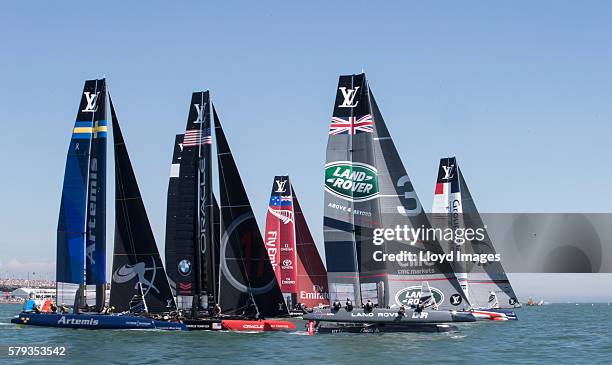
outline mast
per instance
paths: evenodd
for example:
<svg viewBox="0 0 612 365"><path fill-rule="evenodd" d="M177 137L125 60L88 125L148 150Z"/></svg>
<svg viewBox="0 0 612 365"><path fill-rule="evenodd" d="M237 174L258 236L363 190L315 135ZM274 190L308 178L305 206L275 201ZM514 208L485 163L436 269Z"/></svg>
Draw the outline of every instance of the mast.
<svg viewBox="0 0 612 365"><path fill-rule="evenodd" d="M101 284L105 283L104 262L104 236L98 233L99 240L94 243L88 239L88 232L95 233L104 231L104 203L94 206L93 212L97 218L95 231L90 230L88 215L91 209L90 200L90 161L92 138L94 130L102 126L100 122L105 121L105 79L99 80L87 80L84 86L66 160L65 170L57 232L57 241L56 290L58 303L64 303L68 302L70 294L76 291L74 298L74 311L78 312L83 301L86 265L86 245L93 260L103 265L88 266L91 270L89 279L94 283ZM103 147L97 145L96 151Z"/></svg>
<svg viewBox="0 0 612 365"><path fill-rule="evenodd" d="M219 271L220 280L219 301L223 313L239 315L250 317L261 315L266 317L288 315L288 311L279 288L268 254L247 195L217 114L213 106L213 114L219 167L221 227L220 256Z"/></svg>
<svg viewBox="0 0 612 365"><path fill-rule="evenodd" d="M148 218L115 111L110 99L115 158L115 238L113 256L113 270L110 303L119 312L129 310L129 301L133 296L138 294L138 289L141 288L146 305L150 313L163 313L176 310L176 306Z"/></svg>

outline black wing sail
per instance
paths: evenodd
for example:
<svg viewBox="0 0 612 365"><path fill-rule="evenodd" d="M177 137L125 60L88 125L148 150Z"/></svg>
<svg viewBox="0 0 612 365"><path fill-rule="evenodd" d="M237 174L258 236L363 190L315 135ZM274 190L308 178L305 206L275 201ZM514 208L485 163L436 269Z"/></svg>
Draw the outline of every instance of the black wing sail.
<svg viewBox="0 0 612 365"><path fill-rule="evenodd" d="M379 224L374 221L378 216L377 205L373 200L378 196L378 188L374 158L372 150L372 113L368 98L368 88L365 75L341 75L338 84L326 151L325 182L324 235L330 295L330 300L351 298L356 304L361 304L361 275L365 265L371 272L375 271L374 264L367 259L372 255L362 252L372 248L371 241L372 229ZM379 267L380 274L385 270ZM360 187L359 191L352 187Z"/></svg>
<svg viewBox="0 0 612 365"><path fill-rule="evenodd" d="M115 237L113 257L113 270L110 303L119 312L129 310L129 300L138 293L139 283L142 287L149 312L154 313L161 313L175 310L176 306L164 269L140 193L137 182L116 116L112 101L110 99L115 158Z"/></svg>
<svg viewBox="0 0 612 365"><path fill-rule="evenodd" d="M208 296L208 302L215 302L217 284L212 279L213 256L209 247L212 239L211 222L211 202L212 198L211 179L211 148L209 91L192 93L186 129L179 152L175 149L175 153L180 153L180 160L173 164L171 180L176 179L176 186L169 186L168 205L168 224L171 229L167 234L167 243L173 252L166 259L168 270L176 286L176 295L181 296L193 296L192 309L194 313L203 307L201 299L202 294Z"/></svg>
<svg viewBox="0 0 612 365"><path fill-rule="evenodd" d="M191 244L185 247L181 246L177 240L179 229L178 220L180 205L179 186L180 164L183 139L183 134L177 134L175 138L174 148L170 173L167 197L166 226L165 249L165 261L167 270L167 274L174 294L178 294L178 288L187 286L190 294L192 285L188 275L182 275L176 267L176 263L181 262L178 258L186 254L193 256L193 245Z"/></svg>
<svg viewBox="0 0 612 365"><path fill-rule="evenodd" d="M411 304L420 294L422 281L436 282L431 289L435 292L437 307L456 309L459 304L467 302L450 265L423 263L419 268L403 260L384 260L385 254L418 254L423 251L442 252L438 241L417 240L413 243L397 239L374 242L376 229L401 227L426 230L430 226L372 93L364 74L340 76L337 89L326 154L325 181L325 204L324 233L330 300L350 298L359 304L368 300L383 306L396 307Z"/></svg>
<svg viewBox="0 0 612 365"><path fill-rule="evenodd" d="M215 125L215 134L219 166L221 225L222 229L220 247L220 303L223 313L230 314L243 314L253 316L258 309L259 314L265 317L287 315L288 311L286 307L271 264L258 226L237 168L217 115L213 106L213 113Z"/></svg>

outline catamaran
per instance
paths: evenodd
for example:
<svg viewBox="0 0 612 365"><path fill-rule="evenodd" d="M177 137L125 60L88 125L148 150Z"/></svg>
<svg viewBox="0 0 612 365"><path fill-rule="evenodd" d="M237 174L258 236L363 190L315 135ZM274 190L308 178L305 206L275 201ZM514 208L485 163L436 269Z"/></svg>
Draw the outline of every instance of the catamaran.
<svg viewBox="0 0 612 365"><path fill-rule="evenodd" d="M186 130L183 136L176 139L168 193L168 203L166 245L166 266L182 313L181 320L192 330L274 331L291 331L296 329L295 323L273 317L289 317L289 312L285 304L249 201L218 116L210 100L209 91L192 93ZM212 190L212 140L211 129L213 121L217 149L220 201L218 207Z"/></svg>
<svg viewBox="0 0 612 365"><path fill-rule="evenodd" d="M327 273L298 201L297 196L288 176L275 176L272 188L266 219L265 242L268 254L287 307L293 315L302 315L307 308L329 306L329 296L327 288Z"/></svg>
<svg viewBox="0 0 612 365"><path fill-rule="evenodd" d="M453 252L460 254L496 255L495 249L473 199L455 156L440 159L432 211L432 220L433 224L442 228L463 229L469 228L477 232L482 232L482 240L458 240L454 238L450 240L440 240L446 253ZM454 260L452 264L465 295L472 305L472 312L477 319L502 320L517 319L516 313L510 309L521 306L500 261L489 261L485 265L463 260Z"/></svg>
<svg viewBox="0 0 612 365"><path fill-rule="evenodd" d="M422 251L441 253L442 249L436 240L420 240L411 243L392 239L376 245L373 240L376 229L402 227L427 229L430 224L408 176L364 74L340 76L329 133L325 171L325 197L324 236L331 309L316 309L302 317L311 321L308 328L312 332L318 322L336 322L340 324L327 327L329 332L360 332L397 330L399 325L406 330L419 329L429 326L431 330L444 330L448 328L447 322L475 321L474 315L460 310L469 308L469 303L449 263L407 262L380 259L386 254L396 254L403 251L417 255ZM430 294L425 295L425 287Z"/></svg>
<svg viewBox="0 0 612 365"><path fill-rule="evenodd" d="M155 318L176 308L147 217L112 102L110 102L113 128L115 159L115 191L116 215L113 269L110 303L116 314L102 314L105 310L106 265L105 238L106 145L107 133L106 105L107 95L105 79L86 81L72 135L66 164L57 237L57 269L56 274L58 303L64 303L73 295L73 313L61 312L35 313L23 312L11 321L16 324L72 328L105 329L146 329L187 330L184 324ZM87 285L96 286L91 299Z"/></svg>

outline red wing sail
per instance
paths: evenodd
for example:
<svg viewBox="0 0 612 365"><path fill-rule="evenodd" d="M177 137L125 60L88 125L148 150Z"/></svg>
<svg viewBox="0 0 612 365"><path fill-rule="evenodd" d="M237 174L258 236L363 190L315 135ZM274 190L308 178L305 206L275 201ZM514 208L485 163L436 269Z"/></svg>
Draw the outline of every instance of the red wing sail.
<svg viewBox="0 0 612 365"><path fill-rule="evenodd" d="M296 261L293 205L290 185L288 176L276 176L273 185L266 220L266 247L275 272L276 277L282 292L285 296L296 293Z"/></svg>

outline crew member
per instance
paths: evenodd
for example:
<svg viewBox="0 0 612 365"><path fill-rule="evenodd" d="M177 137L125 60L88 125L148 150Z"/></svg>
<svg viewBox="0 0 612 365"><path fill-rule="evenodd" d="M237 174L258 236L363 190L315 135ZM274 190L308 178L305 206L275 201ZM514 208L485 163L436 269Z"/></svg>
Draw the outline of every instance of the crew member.
<svg viewBox="0 0 612 365"><path fill-rule="evenodd" d="M405 315L405 307L402 305L399 310L397 314L398 314L399 317L404 317Z"/></svg>
<svg viewBox="0 0 612 365"><path fill-rule="evenodd" d="M29 299L24 303L23 310L25 312L32 312L39 313L39 309L37 303L36 305L35 296L34 292L29 294Z"/></svg>
<svg viewBox="0 0 612 365"><path fill-rule="evenodd" d="M349 299L351 298L347 298L345 305L345 308L349 311L351 311L353 309L353 305L351 300Z"/></svg>
<svg viewBox="0 0 612 365"><path fill-rule="evenodd" d="M374 305L369 298L364 306L365 311L367 312L371 312L373 310L374 306Z"/></svg>
<svg viewBox="0 0 612 365"><path fill-rule="evenodd" d="M340 308L341 310L341 303L337 298L332 304L333 310L338 311Z"/></svg>
<svg viewBox="0 0 612 365"><path fill-rule="evenodd" d="M52 303L52 301L50 298L46 298L43 302L42 307L41 305L40 311L44 313L53 311L51 307Z"/></svg>

